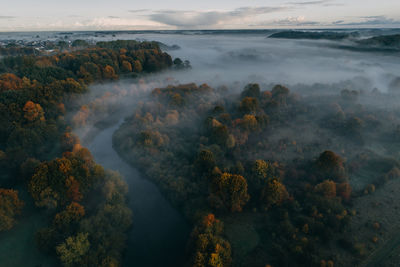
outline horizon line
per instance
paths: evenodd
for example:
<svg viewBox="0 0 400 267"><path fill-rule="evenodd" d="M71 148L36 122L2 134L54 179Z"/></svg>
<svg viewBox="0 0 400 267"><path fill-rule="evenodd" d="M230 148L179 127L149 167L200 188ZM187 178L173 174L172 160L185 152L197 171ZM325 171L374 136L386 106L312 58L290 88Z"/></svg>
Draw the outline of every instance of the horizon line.
<svg viewBox="0 0 400 267"><path fill-rule="evenodd" d="M400 27L333 27L311 28L297 28L274 28L252 29L246 29L241 28L233 29L157 29L135 30L130 30L126 29L126 30L121 29L117 30L57 30L32 30L10 31L6 31L0 30L0 33L26 33L37 32L35 33L44 32L67 32L65 33L74 32L173 32L196 31L274 31L281 30L279 31L296 30L378 30L376 29L385 30L389 30L400 29Z"/></svg>

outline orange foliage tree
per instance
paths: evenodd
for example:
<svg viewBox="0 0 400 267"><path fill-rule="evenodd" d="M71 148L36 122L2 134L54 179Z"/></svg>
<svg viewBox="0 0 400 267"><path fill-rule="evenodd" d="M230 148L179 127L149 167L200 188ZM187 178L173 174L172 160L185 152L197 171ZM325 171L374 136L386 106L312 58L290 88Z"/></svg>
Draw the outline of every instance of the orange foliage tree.
<svg viewBox="0 0 400 267"><path fill-rule="evenodd" d="M30 122L37 121L45 121L44 112L42 108L39 104L35 104L35 103L31 101L27 101L24 107L23 108L24 114L24 118Z"/></svg>
<svg viewBox="0 0 400 267"><path fill-rule="evenodd" d="M108 65L103 68L103 78L106 79L114 80L118 78L118 76L117 76L113 67L109 65Z"/></svg>
<svg viewBox="0 0 400 267"><path fill-rule="evenodd" d="M0 91L15 90L17 90L21 88L23 84L23 83L22 79L11 73L7 73L0 75Z"/></svg>

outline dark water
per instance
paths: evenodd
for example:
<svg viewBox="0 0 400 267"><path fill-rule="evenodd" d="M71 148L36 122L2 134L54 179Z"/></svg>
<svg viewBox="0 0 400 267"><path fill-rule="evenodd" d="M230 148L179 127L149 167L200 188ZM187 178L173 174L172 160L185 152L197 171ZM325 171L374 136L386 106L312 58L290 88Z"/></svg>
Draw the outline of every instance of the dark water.
<svg viewBox="0 0 400 267"><path fill-rule="evenodd" d="M91 140L87 140L84 145L89 148L97 163L103 165L103 167L117 171L124 177L129 186L129 206L133 212L133 226L129 234L126 252L123 263L124 266L134 266L138 267L147 266L181 266L183 261L183 255L190 228L183 218L169 203L161 194L155 185L142 177L137 171L121 159L112 146L112 136L121 123L101 131Z"/></svg>

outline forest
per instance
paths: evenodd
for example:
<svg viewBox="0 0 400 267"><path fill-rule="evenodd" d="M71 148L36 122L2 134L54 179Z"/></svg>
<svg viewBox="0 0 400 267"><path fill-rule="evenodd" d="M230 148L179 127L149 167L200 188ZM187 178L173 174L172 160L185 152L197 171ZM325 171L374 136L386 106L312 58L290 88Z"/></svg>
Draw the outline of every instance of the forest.
<svg viewBox="0 0 400 267"><path fill-rule="evenodd" d="M36 231L34 244L39 250L58 260L57 265L70 266L120 266L122 256L125 246L126 234L132 223L132 212L127 206L128 187L119 174L105 169L95 162L89 150L82 146L79 139L72 131L71 123L68 119L68 115L77 112L74 101L87 92L89 84L105 82L128 76L135 77L142 74L160 71L174 65L171 56L161 51L157 43L132 41L112 41L89 45L85 42L74 42L70 48L63 48L50 55L33 54L31 49L13 46L2 48L1 53L6 56L0 60L0 164L0 234L15 227L30 213L36 213L45 218L47 226Z"/></svg>
<svg viewBox="0 0 400 267"><path fill-rule="evenodd" d="M280 51L276 56L263 56L264 50L242 48L223 50L226 44L234 46L234 40L222 36L221 54L194 69L198 73L204 72L203 77L191 74L191 62L170 56L184 47L159 42L122 40L92 42L84 39L40 43L41 49L14 44L0 47L0 233L0 240L27 223L32 224L28 234L34 233L34 244L28 244L52 261L49 266L97 266L112 267L129 265L124 261L129 244L129 233L135 226L135 215L129 203L136 201L147 208L143 199L136 200L128 177L100 165L85 144L84 139L92 139L102 130L113 129L112 147L122 159L150 181L190 228L190 234L180 252L185 266L201 267L350 266L374 266L373 262L388 263L396 251L382 247L400 239L397 232L400 167L399 155L400 141L400 78L395 74L382 71L375 82L385 88L369 88L372 83L356 68L342 68L355 76L343 81L339 71L320 83L309 84L298 67L308 69L302 58L281 65L283 52L271 46L260 46L265 50ZM261 42L271 38L308 39L335 42L359 37L356 33L287 31L260 38ZM343 49L396 49L398 35L387 35L354 41L354 45ZM260 77L253 73L265 60L279 72L268 72L269 76L300 78L298 83L255 82ZM311 74L318 76L342 67L335 62L319 60L321 67ZM146 235L146 225L140 225L146 238L160 246L174 246L175 239L164 245ZM359 61L357 67L379 69L374 65ZM301 49L307 61L316 55ZM43 223L29 222L32 214L41 219ZM292 76L281 75L281 69L299 74ZM222 66L227 68L225 73L212 75ZM163 223L164 212L152 219ZM197 53L202 57L201 47L204 43L199 42ZM78 137L79 131L87 131L85 138ZM181 53L185 56L194 51L190 48ZM286 43L291 52L295 43ZM333 49L331 56L336 57L338 51Z"/></svg>
<svg viewBox="0 0 400 267"><path fill-rule="evenodd" d="M115 134L113 140L116 149L122 156L158 185L167 197L194 225L188 244L188 266L354 266L363 262L382 236L386 238L381 225L390 228L398 220L387 214L379 218L376 213L379 209L378 196L371 201L375 190L400 177L400 163L397 159L399 142L399 109L395 107L399 96L395 89L389 92L344 89L318 88L318 94L312 87L304 86L294 92L280 84L261 89L259 84L248 84L239 93L234 89L224 86L214 89L207 85L183 84L154 89L148 101L141 103Z"/></svg>

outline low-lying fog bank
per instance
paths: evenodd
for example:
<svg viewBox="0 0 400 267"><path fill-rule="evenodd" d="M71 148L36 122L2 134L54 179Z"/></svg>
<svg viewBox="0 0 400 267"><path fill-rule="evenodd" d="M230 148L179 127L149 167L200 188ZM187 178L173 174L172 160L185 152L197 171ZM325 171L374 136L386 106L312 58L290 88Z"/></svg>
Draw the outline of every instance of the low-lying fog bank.
<svg viewBox="0 0 400 267"><path fill-rule="evenodd" d="M171 45L177 44L181 49L168 51L171 55L191 62L192 68L185 70L171 70L156 74L151 74L135 79L124 79L110 83L92 85L89 94L75 103L80 110L71 119L81 137L95 126L101 133L86 143L96 159L105 166L121 172L128 182L139 180L138 174L118 158L111 144L111 134L117 127L107 128L114 123L132 114L140 106L145 106L154 88L163 88L173 84L195 83L199 85L205 83L222 92L223 96L240 93L247 83L259 83L262 91L271 90L274 84L283 84L289 87L294 99L299 95L307 100L302 102L305 106L310 105L320 112L325 109L342 114L344 110L349 121L361 108L364 115L373 114L389 116L386 112L391 111L396 115L398 97L391 99L390 95L400 88L398 55L389 55L374 53L361 53L330 48L331 41L317 41L266 39L264 35L202 35L142 34L135 38L158 41ZM148 190L133 182L130 186L130 199L134 215L134 226L141 226L133 230L128 245L134 247L136 252L141 250L134 245L135 239L142 238L151 247L151 243L160 245L160 237L168 239L168 225L174 225L178 217L178 225L184 225L176 213L151 183ZM284 137L296 135L305 142L312 142L322 132L313 132L320 127L317 122L310 122L308 128L301 134L296 133L289 124L284 128L269 135L270 141L278 141ZM153 213L141 213L137 205L141 206L150 196L162 201L162 205L155 205L163 208L162 215L158 215L160 210L144 205L146 211L158 211ZM164 226L165 234L159 232L152 238L143 234L148 230L157 226L159 216L170 218ZM361 174L349 180L355 191L361 192L367 182ZM371 151L380 157L389 156L384 148L366 145L364 148ZM392 129L398 120L394 114L393 122L384 122L381 126L380 133ZM184 243L178 236L176 245L183 251ZM371 140L382 135L373 134L366 136ZM330 106L335 99L343 106ZM297 125L301 124L301 119L292 122ZM328 94L333 97L324 100ZM335 144L335 138L329 141ZM140 183L150 183L144 181L140 179ZM370 118L374 123L377 118ZM180 230L175 233L185 234ZM150 219L154 223L146 223Z"/></svg>

